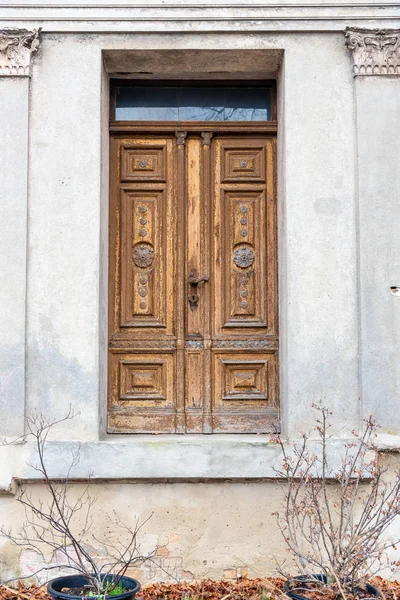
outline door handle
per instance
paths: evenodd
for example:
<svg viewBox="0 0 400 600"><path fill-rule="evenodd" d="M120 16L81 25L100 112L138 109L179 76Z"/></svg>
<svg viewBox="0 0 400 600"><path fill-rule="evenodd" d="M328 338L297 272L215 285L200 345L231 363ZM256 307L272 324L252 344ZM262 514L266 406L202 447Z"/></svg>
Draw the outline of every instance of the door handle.
<svg viewBox="0 0 400 600"><path fill-rule="evenodd" d="M209 281L209 277L207 276L203 276L197 277L196 272L191 271L189 274L189 276L188 280L190 285L195 286L202 282L207 282Z"/></svg>
<svg viewBox="0 0 400 600"><path fill-rule="evenodd" d="M189 288L188 300L192 309L197 308L200 298L199 294L197 292L197 286L202 282L209 282L209 277L205 275L203 276L198 276L196 271L194 270L189 272L188 282Z"/></svg>

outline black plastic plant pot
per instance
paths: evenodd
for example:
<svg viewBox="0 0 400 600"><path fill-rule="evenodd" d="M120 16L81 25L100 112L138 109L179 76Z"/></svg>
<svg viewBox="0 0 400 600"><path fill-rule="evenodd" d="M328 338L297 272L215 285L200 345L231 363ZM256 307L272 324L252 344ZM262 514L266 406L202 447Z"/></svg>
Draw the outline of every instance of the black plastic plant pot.
<svg viewBox="0 0 400 600"><path fill-rule="evenodd" d="M134 599L141 587L140 583L136 580L132 578L123 576L120 580L122 587L127 591L122 594L114 595L103 595L99 596L87 595L70 595L61 591L66 588L83 588L89 584L89 581L87 577L80 575L69 575L71 576L58 577L49 582L47 586L47 591L50 596L55 599L70 600L78 600L88 599L93 600L97 598L115 600L127 600ZM107 580L112 581L112 575L107 577ZM102 579L106 577L105 575L101 575Z"/></svg>
<svg viewBox="0 0 400 600"><path fill-rule="evenodd" d="M296 584L298 583L297 588L301 588L301 582L307 582L312 581L312 579L326 583L327 580L325 575L321 574L316 574L311 576L303 575L294 577L286 580L284 586L284 590L285 594L294 600L310 600L300 594L296 590ZM378 588L375 587L368 583L364 583L365 589L370 598L380 598L381 594ZM362 600L366 600L365 596Z"/></svg>

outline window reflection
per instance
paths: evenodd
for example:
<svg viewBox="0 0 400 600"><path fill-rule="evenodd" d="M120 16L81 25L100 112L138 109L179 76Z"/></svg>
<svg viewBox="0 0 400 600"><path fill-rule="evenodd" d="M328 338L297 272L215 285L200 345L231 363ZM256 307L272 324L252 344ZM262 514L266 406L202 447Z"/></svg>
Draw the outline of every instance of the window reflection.
<svg viewBox="0 0 400 600"><path fill-rule="evenodd" d="M116 91L116 120L123 120L197 121L265 121L271 119L271 90L267 87L180 87L176 86L164 87L129 86L117 86Z"/></svg>

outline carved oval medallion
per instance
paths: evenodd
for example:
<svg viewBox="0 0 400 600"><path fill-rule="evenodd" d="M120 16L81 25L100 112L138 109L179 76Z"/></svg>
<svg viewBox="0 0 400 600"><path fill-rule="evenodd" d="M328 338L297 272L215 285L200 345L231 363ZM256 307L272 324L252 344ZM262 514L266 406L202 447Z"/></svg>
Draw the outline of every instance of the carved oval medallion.
<svg viewBox="0 0 400 600"><path fill-rule="evenodd" d="M138 244L134 249L132 258L133 258L134 263L137 267L144 268L151 266L153 262L154 258L154 251L152 247L146 244Z"/></svg>
<svg viewBox="0 0 400 600"><path fill-rule="evenodd" d="M254 253L250 248L246 247L242 247L235 251L234 256L234 261L237 266L244 268L251 266L254 260Z"/></svg>

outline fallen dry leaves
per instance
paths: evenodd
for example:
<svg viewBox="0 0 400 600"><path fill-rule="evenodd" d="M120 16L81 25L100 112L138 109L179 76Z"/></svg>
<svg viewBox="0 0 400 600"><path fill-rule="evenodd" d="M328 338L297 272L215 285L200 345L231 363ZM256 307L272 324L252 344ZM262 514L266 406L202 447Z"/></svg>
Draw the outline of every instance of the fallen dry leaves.
<svg viewBox="0 0 400 600"><path fill-rule="evenodd" d="M380 577L376 577L371 580L371 584L375 586L380 589L384 596L386 600L400 600L400 581L391 581L385 580Z"/></svg>
<svg viewBox="0 0 400 600"><path fill-rule="evenodd" d="M46 592L46 586L38 587L33 585L28 587L19 582L16 587L11 587L4 585L0 587L0 600L14 600L18 599L29 600L49 600L49 596Z"/></svg>
<svg viewBox="0 0 400 600"><path fill-rule="evenodd" d="M147 587L141 592L141 597L137 600L238 600L260 600L269 596L277 596L282 589L284 579L247 579L243 578L235 581L229 580L216 581L210 580L205 580L189 583L166 584L162 583L154 584Z"/></svg>
<svg viewBox="0 0 400 600"><path fill-rule="evenodd" d="M205 580L188 583L184 582L178 583L158 583L150 585L142 590L137 597L137 600L282 600L283 579L278 578L256 579L247 579L243 578L236 581L226 580L215 581L211 580ZM50 600L45 586L39 588L35 586L26 587L20 583L15 589L8 586L0 586L0 600ZM391 582L376 576L371 583L381 589L386 600L400 600L400 581Z"/></svg>

